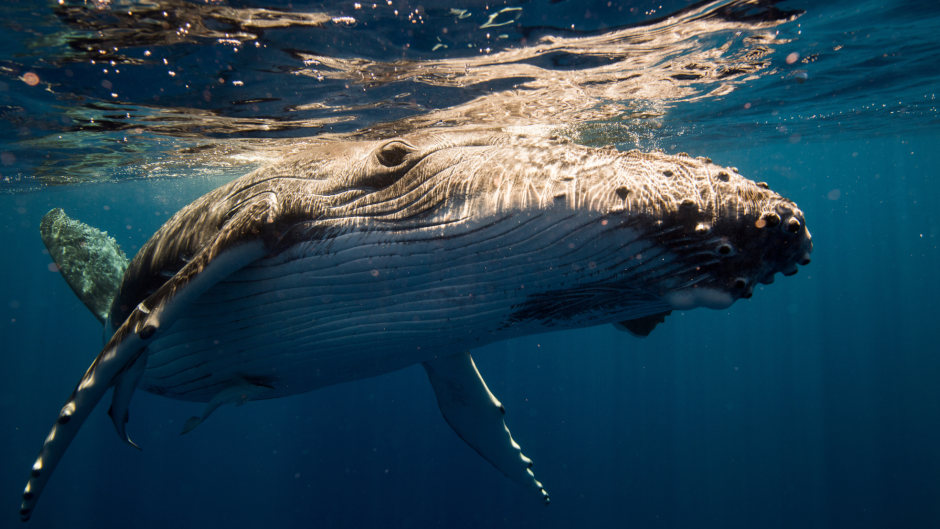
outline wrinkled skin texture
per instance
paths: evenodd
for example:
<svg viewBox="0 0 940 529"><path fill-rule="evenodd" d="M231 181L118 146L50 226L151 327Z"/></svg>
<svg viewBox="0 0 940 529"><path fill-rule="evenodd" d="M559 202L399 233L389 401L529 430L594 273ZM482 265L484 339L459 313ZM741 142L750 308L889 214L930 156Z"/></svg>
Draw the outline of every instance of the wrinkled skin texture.
<svg viewBox="0 0 940 529"><path fill-rule="evenodd" d="M797 263L808 263L812 242L801 211L793 203L768 189L704 158L588 148L559 139L489 132L457 134L425 132L387 141L326 144L227 184L183 209L164 225L133 259L110 319L118 326L138 302L151 294L223 229L237 232L233 240L260 236L272 253L303 238L327 237L331 233L382 226L400 230L439 225L442 238L463 229L462 219L502 216L524 210L561 208L586 214L626 219L657 243L683 256L694 271L661 284L660 293L690 282L728 292L734 298L749 297L756 282L770 282L776 272L795 273Z"/></svg>

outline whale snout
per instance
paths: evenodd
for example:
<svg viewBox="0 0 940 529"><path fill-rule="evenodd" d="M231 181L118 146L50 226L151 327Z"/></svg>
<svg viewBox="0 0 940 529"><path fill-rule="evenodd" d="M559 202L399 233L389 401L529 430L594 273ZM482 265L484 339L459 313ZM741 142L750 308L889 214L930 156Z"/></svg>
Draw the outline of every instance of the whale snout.
<svg viewBox="0 0 940 529"><path fill-rule="evenodd" d="M778 206L772 215L780 218L779 229L782 235L776 239L780 249L778 255L771 254L771 258L777 257L777 262L770 262L771 266L775 266L785 275L794 275L798 270L797 265L806 266L812 261L810 255L813 248L811 235L808 229L802 212L794 206ZM766 226L772 229L777 226Z"/></svg>
<svg viewBox="0 0 940 529"><path fill-rule="evenodd" d="M802 212L793 204L789 203L776 206L773 210L762 212L753 223L753 229L748 229L750 262L743 262L739 274L730 280L730 289L737 298L751 298L755 284L772 284L777 273L787 276L791 276L797 273L800 267L810 264L813 247L812 238L807 226Z"/></svg>

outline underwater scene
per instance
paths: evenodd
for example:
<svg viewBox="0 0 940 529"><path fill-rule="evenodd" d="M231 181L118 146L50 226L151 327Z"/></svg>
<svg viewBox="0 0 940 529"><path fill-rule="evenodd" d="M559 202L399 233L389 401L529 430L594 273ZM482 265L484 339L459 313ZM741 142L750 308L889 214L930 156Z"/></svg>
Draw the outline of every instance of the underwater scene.
<svg viewBox="0 0 940 529"><path fill-rule="evenodd" d="M441 1L44 0L5 3L0 9L0 340L0 527L69 528L269 527L430 528L940 528L940 219L940 4L931 1L743 0L637 2L552 0Z"/></svg>

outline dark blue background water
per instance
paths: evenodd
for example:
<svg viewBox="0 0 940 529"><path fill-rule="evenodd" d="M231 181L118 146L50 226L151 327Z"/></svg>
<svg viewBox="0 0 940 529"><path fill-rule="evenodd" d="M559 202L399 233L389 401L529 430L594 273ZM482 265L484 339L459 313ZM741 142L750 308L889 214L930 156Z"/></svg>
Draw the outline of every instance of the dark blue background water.
<svg viewBox="0 0 940 529"><path fill-rule="evenodd" d="M836 12L806 6L793 46L822 47L849 33L897 59L877 65L878 54L845 56L841 72L853 79L825 80L800 84L800 97L745 120L710 116L742 99L784 101L796 91L766 83L734 97L676 109L701 134L675 139L676 149L711 156L795 200L804 212L816 245L812 264L722 311L699 310L674 314L647 339L638 339L607 326L503 342L474 352L479 368L508 411L509 424L554 500L545 508L535 495L505 479L453 434L441 417L422 369L416 368L291 398L223 408L190 435L178 436L183 421L202 407L137 392L128 426L142 453L120 443L102 406L87 422L51 482L31 523L34 527L532 527L940 527L940 323L938 316L940 134L935 106L936 70L917 69L936 61L937 50L917 39L938 24L935 16L913 4L874 9L861 3L858 27L830 31ZM100 328L50 265L37 232L39 218L53 206L107 230L132 253L174 210L233 175L218 171L211 176L85 184L0 194L0 227L4 249L0 264L0 333L4 366L0 375L0 526L16 527L19 497L30 465L60 405L101 346ZM756 134L744 124L764 121L776 132ZM835 76L840 64L827 63L819 74ZM10 153L24 150L10 139ZM880 75L894 64L895 77Z"/></svg>

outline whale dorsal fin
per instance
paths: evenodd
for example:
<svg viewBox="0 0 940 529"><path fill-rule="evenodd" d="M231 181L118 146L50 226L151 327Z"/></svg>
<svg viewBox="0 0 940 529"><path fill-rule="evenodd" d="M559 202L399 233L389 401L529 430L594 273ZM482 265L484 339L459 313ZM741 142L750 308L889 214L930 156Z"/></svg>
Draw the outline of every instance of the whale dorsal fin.
<svg viewBox="0 0 940 529"><path fill-rule="evenodd" d="M128 259L115 240L104 232L67 216L60 207L48 212L42 219L40 225L40 233L43 241L61 274L78 297L101 323L105 322L113 300L120 288L124 273L128 266Z"/></svg>

